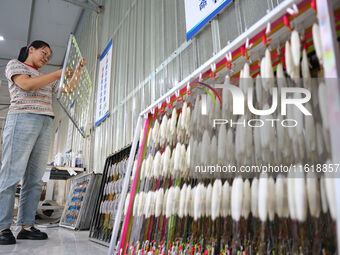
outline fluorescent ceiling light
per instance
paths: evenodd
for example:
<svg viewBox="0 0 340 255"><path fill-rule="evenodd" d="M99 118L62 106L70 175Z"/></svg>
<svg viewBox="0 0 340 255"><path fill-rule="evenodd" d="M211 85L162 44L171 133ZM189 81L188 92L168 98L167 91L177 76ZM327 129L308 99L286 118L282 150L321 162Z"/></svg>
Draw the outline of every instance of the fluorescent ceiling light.
<svg viewBox="0 0 340 255"><path fill-rule="evenodd" d="M0 35L0 41L1 41L5 40L3 36Z"/></svg>

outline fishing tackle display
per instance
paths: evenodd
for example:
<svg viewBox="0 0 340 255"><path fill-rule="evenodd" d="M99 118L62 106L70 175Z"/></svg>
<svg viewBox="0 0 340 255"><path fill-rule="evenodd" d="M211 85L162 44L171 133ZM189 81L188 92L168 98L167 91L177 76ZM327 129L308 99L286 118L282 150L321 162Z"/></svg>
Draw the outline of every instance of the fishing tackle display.
<svg viewBox="0 0 340 255"><path fill-rule="evenodd" d="M89 229L92 215L94 211L94 206L96 202L98 194L100 182L101 182L101 174L87 174L78 176L72 180L71 188L69 193L59 225L67 228L80 230L84 230Z"/></svg>
<svg viewBox="0 0 340 255"><path fill-rule="evenodd" d="M141 131L139 141L139 158L134 161L132 178L135 184L125 198L124 214L126 219L117 249L117 254L290 254L335 254L337 250L336 243L336 229L335 184L329 169L339 167L339 162L332 162L327 101L327 88L323 70L324 63L319 30L316 17L310 18L300 26L281 28L281 36L276 36L276 48L271 48L275 40L249 47L249 41L231 54L235 57L240 51L242 56L229 59L226 70L213 68L183 89L178 91L146 116L145 127ZM244 115L234 114L235 102L235 91L244 95L253 108L242 107ZM295 104L279 105L275 105L273 98L282 96L287 87L287 98L292 102L301 102L302 108ZM293 120L295 124L289 127L280 124ZM311 97L305 97L299 91L310 91ZM256 115L254 109L267 113ZM271 169L281 169L278 171L267 171Z"/></svg>
<svg viewBox="0 0 340 255"><path fill-rule="evenodd" d="M94 213L92 217L90 232L90 240L108 246L110 241L116 213L118 206L119 201L121 196L120 195L125 175L127 160L129 154L132 146L127 146L127 147L116 153L108 157L106 161L103 173L103 177L100 186L99 190L99 194L95 208Z"/></svg>

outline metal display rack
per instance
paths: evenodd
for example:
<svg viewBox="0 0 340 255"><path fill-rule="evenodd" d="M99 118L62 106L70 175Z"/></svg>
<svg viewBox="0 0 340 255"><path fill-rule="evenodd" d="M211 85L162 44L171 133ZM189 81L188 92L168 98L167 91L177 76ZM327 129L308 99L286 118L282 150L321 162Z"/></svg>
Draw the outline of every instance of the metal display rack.
<svg viewBox="0 0 340 255"><path fill-rule="evenodd" d="M117 210L115 206L112 206L114 201L116 200L116 206L121 197L119 193L119 188L114 189L112 184L116 183L120 180L124 180L125 173L127 168L126 165L126 161L130 153L131 149L131 144L121 150L107 157L104 168L103 175L98 192L99 193L98 198L95 205L95 208L91 222L91 224L89 236L91 241L107 246L109 246L109 242L111 238L112 232L112 227L116 220L119 225L122 225L123 218L115 218ZM105 214L103 211L103 207L104 203L107 210ZM110 201L111 203L109 207L107 201L111 200Z"/></svg>
<svg viewBox="0 0 340 255"><path fill-rule="evenodd" d="M108 255L119 254L118 250L119 244L122 234L121 228L122 228L120 219L122 218L123 214L125 199L127 195L129 186L130 178L136 153L138 152L138 156L142 158L144 142L140 145L140 151L137 144L141 135L141 131L144 130L144 141L148 131L142 128L143 126L148 127L150 117L158 112L164 111L164 109L169 102L174 102L178 96L185 94L189 91L191 86L203 79L208 80L211 73L217 75L216 81L228 72L224 67L227 63L226 56L229 53L233 53L232 59L235 69L241 70L242 58L240 52L240 47L246 44L249 39L254 45L251 51L255 52L259 51L264 52L264 46L260 46L261 37L251 40L259 34L266 30L267 25L276 20L287 12L287 8L290 8L294 4L300 4L304 9L295 18L294 24L301 24L304 26L311 26L313 21L309 25L304 20L314 14L312 9L305 7L311 2L305 1L285 0L272 11L266 15L246 31L196 70L146 109L140 113L137 124L132 145L121 196L124 199L120 199L111 238ZM280 47L281 41L289 36L287 30L283 25L275 30L275 35L273 35L273 41L276 41L276 46ZM336 141L332 141L333 151L340 151ZM135 194L131 190L129 209L133 206L133 198ZM129 222L129 214L125 218L125 223ZM139 165L135 176L138 176L140 169ZM333 122L334 128L338 127L338 123ZM336 194L337 201L340 201L339 194ZM339 105L333 105L334 109L338 109ZM337 214L337 220L339 220L340 216L339 211ZM340 61L336 55L336 62ZM340 244L340 240L338 236L338 245ZM133 178L135 183L137 178ZM320 0L318 3L324 2Z"/></svg>
<svg viewBox="0 0 340 255"><path fill-rule="evenodd" d="M80 76L78 86L74 90L69 86L70 79L66 78L65 73L67 68L71 68L75 70L77 65L83 58L77 43L75 37L71 34L69 38L68 45L64 62L62 74L57 95L57 100L67 115L84 138L86 131L87 119L89 108L89 102L93 86L86 66L84 68ZM69 92L62 92L66 90Z"/></svg>
<svg viewBox="0 0 340 255"><path fill-rule="evenodd" d="M68 228L76 230L84 230L89 229L90 225L90 220L94 210L94 205L96 201L98 195L99 187L101 179L101 174L90 173L90 174L83 175L75 178L72 182L71 187L64 209L59 225L62 227Z"/></svg>

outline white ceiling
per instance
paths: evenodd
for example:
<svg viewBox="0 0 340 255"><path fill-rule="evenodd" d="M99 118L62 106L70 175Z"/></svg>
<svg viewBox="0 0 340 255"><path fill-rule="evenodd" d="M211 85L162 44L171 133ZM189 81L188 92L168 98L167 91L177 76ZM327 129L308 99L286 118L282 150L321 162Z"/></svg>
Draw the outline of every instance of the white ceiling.
<svg viewBox="0 0 340 255"><path fill-rule="evenodd" d="M0 118L6 116L7 112L6 104L9 104L9 97L7 83L5 80L4 70L7 63L10 59L17 58L20 48L26 46L34 40L43 40L50 44L53 52L53 56L48 65L41 70L44 72L50 72L59 69L62 65L66 50L68 38L70 33L75 33L77 29L83 9L70 3L60 0L1 0L0 5L0 35L4 36L5 40L0 42L0 79L1 83L0 88ZM79 2L87 2L87 0L82 0Z"/></svg>

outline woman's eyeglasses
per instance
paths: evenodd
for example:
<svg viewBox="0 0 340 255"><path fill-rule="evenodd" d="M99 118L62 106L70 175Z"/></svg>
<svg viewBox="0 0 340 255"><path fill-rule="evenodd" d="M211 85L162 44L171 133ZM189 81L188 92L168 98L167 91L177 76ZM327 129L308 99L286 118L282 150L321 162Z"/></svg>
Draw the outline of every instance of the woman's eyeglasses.
<svg viewBox="0 0 340 255"><path fill-rule="evenodd" d="M42 52L45 59L47 59L48 62L50 59L50 55L47 51L43 50L40 51Z"/></svg>

